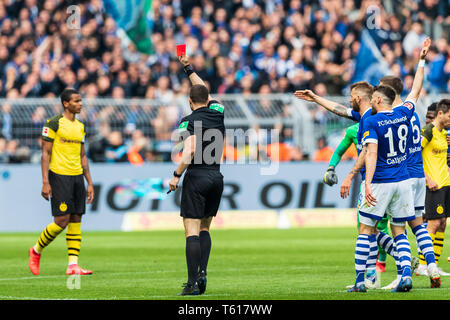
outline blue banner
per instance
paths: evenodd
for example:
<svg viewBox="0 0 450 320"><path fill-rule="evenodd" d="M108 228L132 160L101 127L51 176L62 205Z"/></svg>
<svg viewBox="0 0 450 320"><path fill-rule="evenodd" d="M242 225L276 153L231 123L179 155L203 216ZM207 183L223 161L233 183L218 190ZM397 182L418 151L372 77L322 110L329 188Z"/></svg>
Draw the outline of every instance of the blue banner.
<svg viewBox="0 0 450 320"><path fill-rule="evenodd" d="M103 0L106 12L115 20L119 27L125 31L130 39L134 42L138 51L147 54L151 54L153 51L151 40L151 28L147 16L151 8L152 0Z"/></svg>
<svg viewBox="0 0 450 320"><path fill-rule="evenodd" d="M354 73L351 82L366 81L373 85L378 85L381 78L386 75L392 74L386 62L383 57L375 40L368 29L364 29L361 34L360 47L356 61Z"/></svg>

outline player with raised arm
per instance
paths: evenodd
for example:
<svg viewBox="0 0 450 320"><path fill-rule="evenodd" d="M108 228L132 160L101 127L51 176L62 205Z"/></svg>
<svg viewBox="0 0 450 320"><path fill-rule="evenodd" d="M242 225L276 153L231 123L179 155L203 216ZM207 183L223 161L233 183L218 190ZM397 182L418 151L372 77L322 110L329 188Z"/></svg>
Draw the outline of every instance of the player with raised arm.
<svg viewBox="0 0 450 320"><path fill-rule="evenodd" d="M415 111L411 120L411 125L408 129L410 133L407 143L407 166L413 190L414 200L415 220L407 221L417 240L417 247L424 253L426 262L430 276L431 288L440 287L440 278L434 257L432 239L423 222L422 213L425 203L425 176L423 166L423 161L421 153L420 124L419 117ZM404 105L400 95L403 90L403 84L400 78L393 76L386 76L381 79L380 84L389 86L394 90L396 95L393 104L394 108ZM377 236L378 241L388 246L393 245L393 240L389 235L379 232ZM421 89L420 82L417 82L418 87L408 97L409 101L416 102ZM396 279L389 285L383 289L391 289L396 288L402 276L398 274ZM425 58L427 51L428 41L422 51L421 59ZM412 265L412 270L414 270L418 262L417 257L412 257L415 261ZM420 77L420 73L424 71L422 67L418 72Z"/></svg>
<svg viewBox="0 0 450 320"><path fill-rule="evenodd" d="M85 128L83 123L76 119L75 115L81 112L82 106L82 98L78 91L68 88L61 93L61 101L64 108L64 112L49 119L45 124L42 131L43 148L41 163L43 184L41 194L45 199L51 201L51 208L54 222L50 223L41 234L35 246L29 249L29 269L35 275L40 274L40 260L42 251L67 227L66 238L68 253L68 262L67 275L76 274L84 275L93 274L91 270L82 269L78 264L78 258L81 247L81 217L85 213L86 199L88 204L92 203L94 196L94 190L84 145L85 137ZM84 183L84 177L88 183L87 194Z"/></svg>
<svg viewBox="0 0 450 320"><path fill-rule="evenodd" d="M344 181L341 187L341 196L344 198L349 195L350 186L353 178L363 167L365 161L364 160L365 153L363 151L359 156L357 161L354 167ZM377 232L377 242L391 255L396 258L395 248L393 245L393 240L384 232ZM418 237L418 245L429 247L429 239L426 235L422 235L422 233L426 233L420 225L421 225L420 221L413 221L409 223L415 231L415 235L420 234ZM422 68L419 67L415 79L411 94L418 97L422 87L423 77L423 62L418 65L422 64ZM324 105L327 109L339 115L351 114L349 110L345 113L337 106L328 103ZM431 42L428 38L424 44L421 54L421 59L424 59L428 51ZM434 272L434 276L431 276L432 287L439 286L440 281ZM391 81L393 77L384 77L383 79L392 86ZM395 104L403 104L398 94L396 98ZM385 290L396 285L395 279L389 286L384 287ZM417 161L411 161L414 157L412 156L407 159L412 163L413 162L417 163ZM398 267L398 271L402 271L399 267L397 259L395 260ZM433 266L431 258L429 262ZM398 79L402 88L401 80ZM416 115L416 121L418 118ZM399 278L397 280L398 283Z"/></svg>
<svg viewBox="0 0 450 320"><path fill-rule="evenodd" d="M340 116L346 117L359 122L359 127L357 133L357 141L358 159L355 165L358 169L350 171L352 175L348 186L348 190L343 191L341 186L341 194L344 198L348 196L351 183L351 181L360 171L363 181L365 173L363 166L364 156L366 150L362 146L362 138L361 127L363 123L371 114L371 107L370 103L373 91L373 87L365 81L361 81L351 85L350 92L350 104L353 108L348 108L325 98L319 96L308 90L302 90L294 92L296 97L304 100L316 102L330 111ZM370 248L370 257L366 266L364 265L362 277L364 281L364 273L367 269L367 279L366 283L368 288L379 288L379 283L376 271L376 264L378 253L378 247L375 233L369 237L368 245ZM361 227L358 222L358 229Z"/></svg>
<svg viewBox="0 0 450 320"><path fill-rule="evenodd" d="M421 220L416 218L415 206L420 201L414 198L413 188L417 187L409 177L421 175L408 167L420 160L415 159L413 143L414 141L413 130L415 111L415 104L419 96L423 84L425 58L431 42L428 38L421 53L421 60L418 66L411 91L404 103L393 108L392 105L397 98L397 103L401 102L394 89L390 86L378 86L372 98L372 103L374 116L369 118L363 128L363 142L367 147L368 152L365 163L367 172L364 185L365 193L360 208L360 215L365 216L368 228L373 227L373 223L387 210L392 218L391 227L395 237L394 241L402 269L402 274L398 286L392 291L409 291L412 286L410 260L410 247L404 231L404 222L409 220L414 233L417 237L419 246L428 253L431 246L431 239L421 223ZM429 266L433 273L431 279L433 287L439 287L440 279L436 264L430 261ZM384 80L389 83L389 78ZM405 180L410 183L405 185ZM420 192L416 192L419 198Z"/></svg>
<svg viewBox="0 0 450 320"><path fill-rule="evenodd" d="M359 259L363 266L364 258L368 253L364 247L368 238L374 231L376 223L383 217L386 211L390 216L391 220L391 227L402 270L401 280L393 292L403 292L408 291L412 288L411 269L411 254L409 242L405 233L405 221L414 220L414 198L407 165L407 142L409 134L410 122L414 114L415 103L409 99L401 106L394 109L392 105L395 98L395 91L389 86L381 86L376 87L372 98L373 116L367 119L363 127L363 144L367 146L367 151L365 163L366 175L362 192L363 196L360 200L360 222L363 227L357 240L355 255L355 260ZM362 288L363 284L358 274L354 289Z"/></svg>
<svg viewBox="0 0 450 320"><path fill-rule="evenodd" d="M173 175L172 179L169 184L171 190L175 190L178 186L182 175L186 171L183 181L180 209L180 214L183 218L186 241L186 259L188 274L188 280L179 295L196 295L203 294L206 289L207 266L211 248L210 225L218 210L223 190L223 176L220 171L220 163L222 155L225 130L224 119L224 106L217 101L210 98L208 89L202 80L193 70L186 55L182 54L179 58L192 85L189 96L189 102L192 112L181 120L178 132L184 141L184 145L181 160Z"/></svg>

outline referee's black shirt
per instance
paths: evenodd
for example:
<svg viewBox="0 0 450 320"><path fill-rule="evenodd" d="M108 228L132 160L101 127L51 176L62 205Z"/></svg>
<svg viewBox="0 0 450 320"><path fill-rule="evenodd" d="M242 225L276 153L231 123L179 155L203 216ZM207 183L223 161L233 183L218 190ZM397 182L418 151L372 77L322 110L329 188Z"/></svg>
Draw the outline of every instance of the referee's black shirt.
<svg viewBox="0 0 450 320"><path fill-rule="evenodd" d="M196 150L192 161L187 170L198 169L211 169L219 171L223 148L225 131L224 118L224 106L216 100L210 100L205 107L201 107L195 110L189 115L180 120L179 133L184 140L191 135L196 135Z"/></svg>

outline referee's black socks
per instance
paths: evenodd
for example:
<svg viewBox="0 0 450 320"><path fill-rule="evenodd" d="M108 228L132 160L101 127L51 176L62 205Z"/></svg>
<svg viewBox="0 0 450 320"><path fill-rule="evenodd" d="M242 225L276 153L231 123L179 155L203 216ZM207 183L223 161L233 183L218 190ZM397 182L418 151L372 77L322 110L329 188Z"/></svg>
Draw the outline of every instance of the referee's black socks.
<svg viewBox="0 0 450 320"><path fill-rule="evenodd" d="M193 286L197 280L201 258L201 254L200 237L198 236L190 236L186 238L186 257L188 273L188 284Z"/></svg>
<svg viewBox="0 0 450 320"><path fill-rule="evenodd" d="M206 272L210 253L211 249L211 240L210 233L207 231L201 231L199 235L200 239L201 254L200 267L200 272L205 270L205 274L206 276Z"/></svg>

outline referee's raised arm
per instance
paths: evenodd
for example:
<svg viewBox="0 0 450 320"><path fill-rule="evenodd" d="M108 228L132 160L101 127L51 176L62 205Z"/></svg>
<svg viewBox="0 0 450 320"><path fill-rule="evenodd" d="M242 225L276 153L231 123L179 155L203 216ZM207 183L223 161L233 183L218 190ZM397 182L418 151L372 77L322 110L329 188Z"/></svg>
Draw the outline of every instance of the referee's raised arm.
<svg viewBox="0 0 450 320"><path fill-rule="evenodd" d="M189 57L184 54L178 57L178 58L181 63L183 66L184 71L187 75L191 83L191 85L202 85L206 87L206 85L204 82L193 69L193 68L189 61ZM212 100L209 94L208 96L208 100Z"/></svg>

